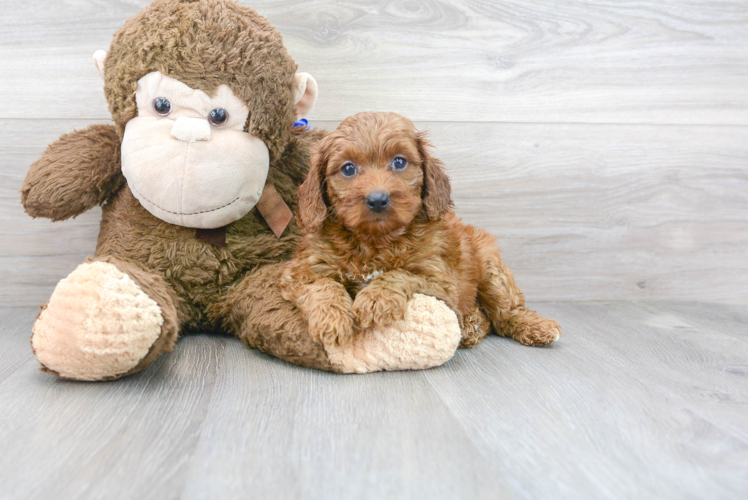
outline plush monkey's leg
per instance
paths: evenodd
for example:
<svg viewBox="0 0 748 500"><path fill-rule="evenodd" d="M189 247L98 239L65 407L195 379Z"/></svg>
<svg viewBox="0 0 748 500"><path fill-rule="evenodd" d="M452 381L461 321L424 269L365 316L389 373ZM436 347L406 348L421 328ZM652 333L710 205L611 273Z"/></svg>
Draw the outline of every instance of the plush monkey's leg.
<svg viewBox="0 0 748 500"><path fill-rule="evenodd" d="M333 369L322 344L316 341L308 334L306 324L300 313L293 304L282 297L279 284L281 270L284 264L275 264L263 267L246 277L229 291L210 311L211 315L225 324L228 329L249 346L295 364L328 371Z"/></svg>
<svg viewBox="0 0 748 500"><path fill-rule="evenodd" d="M115 379L144 369L162 353L173 349L179 330L176 307L177 297L162 277L149 272L134 264L117 259L104 257L81 264L66 278L59 282L48 303L42 309L32 329L31 346L44 370L64 378L90 381Z"/></svg>
<svg viewBox="0 0 748 500"><path fill-rule="evenodd" d="M461 339L461 334L456 315L444 303L433 298L417 294L409 301L404 319L386 327L377 327L359 332L349 346L323 345L312 338L300 313L291 302L282 299L279 283L283 263L264 267L239 282L210 313L222 318L226 327L250 346L290 362L304 366L342 373L362 373L387 370L423 369L441 365L452 357Z"/></svg>
<svg viewBox="0 0 748 500"><path fill-rule="evenodd" d="M469 226L471 232L476 254L480 264L480 282L478 291L480 303L498 334L512 338L523 344L536 346L548 344L558 339L561 333L559 324L554 320L541 317L534 311L525 308L524 296L516 284L512 272L503 262L494 237L485 231Z"/></svg>

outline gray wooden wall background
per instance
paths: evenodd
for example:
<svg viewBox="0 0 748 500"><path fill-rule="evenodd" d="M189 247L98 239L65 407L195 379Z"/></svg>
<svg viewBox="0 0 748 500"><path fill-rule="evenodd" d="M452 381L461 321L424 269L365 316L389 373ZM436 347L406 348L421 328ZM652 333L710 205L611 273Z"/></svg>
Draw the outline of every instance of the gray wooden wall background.
<svg viewBox="0 0 748 500"><path fill-rule="evenodd" d="M662 299L748 302L748 3L743 0L562 1L456 0L331 1L245 0L278 26L301 69L316 76L321 96L310 118L314 126L332 128L346 116L362 110L399 111L431 131L439 155L450 168L459 215L499 235L505 256L530 300ZM63 133L109 119L101 84L90 60L93 51L108 47L112 34L148 0L3 0L0 14L0 299L6 305L33 305L45 302L56 283L94 250L100 212L95 210L72 221L53 223L24 215L17 193L27 169L49 143Z"/></svg>

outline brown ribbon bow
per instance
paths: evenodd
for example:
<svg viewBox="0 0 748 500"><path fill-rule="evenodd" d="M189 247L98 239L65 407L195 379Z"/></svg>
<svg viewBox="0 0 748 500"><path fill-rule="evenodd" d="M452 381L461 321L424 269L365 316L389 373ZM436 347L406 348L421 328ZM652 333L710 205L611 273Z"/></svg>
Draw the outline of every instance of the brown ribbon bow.
<svg viewBox="0 0 748 500"><path fill-rule="evenodd" d="M271 183L266 183L260 198L256 206L259 212L266 222L277 238L280 238L288 225L293 215L290 209ZM224 247L226 240L226 226L212 229L196 229L196 238L200 240L218 247Z"/></svg>

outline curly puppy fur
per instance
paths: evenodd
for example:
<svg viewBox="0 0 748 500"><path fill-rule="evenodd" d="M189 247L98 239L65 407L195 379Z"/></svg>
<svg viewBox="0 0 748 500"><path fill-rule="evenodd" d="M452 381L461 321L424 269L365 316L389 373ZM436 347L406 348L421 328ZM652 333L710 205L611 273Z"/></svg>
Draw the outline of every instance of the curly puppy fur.
<svg viewBox="0 0 748 500"><path fill-rule="evenodd" d="M303 237L295 258L285 266L281 281L283 296L297 305L308 323L310 333L325 344L347 344L359 330L373 326L386 326L403 317L407 302L416 292L443 300L457 315L463 334L462 347L474 346L488 333L489 325L500 335L510 337L526 345L546 345L561 336L558 323L525 308L523 295L515 283L512 273L502 260L494 237L485 231L461 223L452 210L450 183L442 164L429 153L430 144L408 119L393 113L361 113L347 119L314 148L310 174L299 189L298 214Z"/></svg>

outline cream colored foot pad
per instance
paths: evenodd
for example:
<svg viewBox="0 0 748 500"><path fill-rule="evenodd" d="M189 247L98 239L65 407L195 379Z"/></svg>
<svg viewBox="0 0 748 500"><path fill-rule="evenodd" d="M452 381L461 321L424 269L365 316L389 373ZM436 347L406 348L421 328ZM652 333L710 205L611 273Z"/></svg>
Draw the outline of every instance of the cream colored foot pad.
<svg viewBox="0 0 748 500"><path fill-rule="evenodd" d="M330 361L345 373L363 373L386 370L412 370L429 368L441 365L453 357L461 338L461 332L456 315L442 302L430 296L415 294L408 304L404 319L390 326L373 328L359 333L351 346L327 348Z"/></svg>
<svg viewBox="0 0 748 500"><path fill-rule="evenodd" d="M83 380L98 380L123 373L135 367L145 356L160 334L163 320L160 308L130 277L112 264L103 262L82 263L67 277L58 283L46 308L41 313L33 327L32 344L36 357L45 367L56 372L62 377Z"/></svg>

